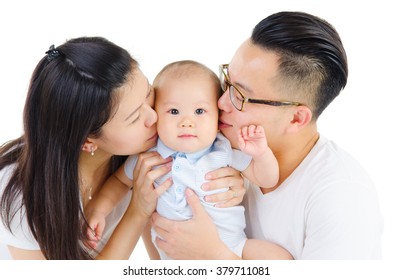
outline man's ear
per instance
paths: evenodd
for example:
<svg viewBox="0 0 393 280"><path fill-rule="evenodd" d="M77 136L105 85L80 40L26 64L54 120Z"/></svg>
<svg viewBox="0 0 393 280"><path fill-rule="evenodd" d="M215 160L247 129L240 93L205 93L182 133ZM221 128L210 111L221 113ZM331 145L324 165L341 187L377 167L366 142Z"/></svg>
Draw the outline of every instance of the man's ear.
<svg viewBox="0 0 393 280"><path fill-rule="evenodd" d="M301 105L303 106L296 106L294 109L291 122L290 123L287 128L287 133L292 134L296 133L303 129L306 126L312 121L312 111L306 106Z"/></svg>
<svg viewBox="0 0 393 280"><path fill-rule="evenodd" d="M99 147L95 144L93 139L89 138L88 137L82 146L81 149L83 151L85 151L91 154L92 155L94 155L94 153L97 149Z"/></svg>

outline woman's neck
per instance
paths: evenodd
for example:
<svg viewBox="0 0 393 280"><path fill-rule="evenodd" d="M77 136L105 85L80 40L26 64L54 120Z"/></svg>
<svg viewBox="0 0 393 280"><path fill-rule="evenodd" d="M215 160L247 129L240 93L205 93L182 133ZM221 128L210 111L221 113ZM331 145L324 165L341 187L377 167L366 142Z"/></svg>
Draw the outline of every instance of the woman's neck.
<svg viewBox="0 0 393 280"><path fill-rule="evenodd" d="M98 149L93 156L87 152L82 152L79 159L80 192L82 198L84 207L88 202L94 195L102 186L110 174L110 170L112 155L105 153Z"/></svg>

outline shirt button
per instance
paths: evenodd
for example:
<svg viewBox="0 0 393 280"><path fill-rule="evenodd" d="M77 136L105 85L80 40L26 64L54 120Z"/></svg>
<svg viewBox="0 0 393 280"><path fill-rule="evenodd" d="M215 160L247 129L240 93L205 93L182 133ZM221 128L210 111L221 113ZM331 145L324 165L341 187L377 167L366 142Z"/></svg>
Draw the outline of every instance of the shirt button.
<svg viewBox="0 0 393 280"><path fill-rule="evenodd" d="M179 165L175 165L174 168L177 172L180 168L180 166Z"/></svg>
<svg viewBox="0 0 393 280"><path fill-rule="evenodd" d="M183 192L183 187L178 187L177 186L176 191L178 194L182 194Z"/></svg>

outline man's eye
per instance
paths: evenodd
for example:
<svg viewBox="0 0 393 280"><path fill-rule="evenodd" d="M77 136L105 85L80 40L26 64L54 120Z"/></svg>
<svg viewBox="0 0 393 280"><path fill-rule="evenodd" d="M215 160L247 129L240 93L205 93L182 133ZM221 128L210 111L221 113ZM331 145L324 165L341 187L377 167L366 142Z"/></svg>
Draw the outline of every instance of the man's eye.
<svg viewBox="0 0 393 280"><path fill-rule="evenodd" d="M200 115L204 113L206 111L204 109L200 108L199 108L195 110L195 113L198 115Z"/></svg>
<svg viewBox="0 0 393 280"><path fill-rule="evenodd" d="M179 114L179 111L176 109L170 109L169 112L170 114L175 115Z"/></svg>

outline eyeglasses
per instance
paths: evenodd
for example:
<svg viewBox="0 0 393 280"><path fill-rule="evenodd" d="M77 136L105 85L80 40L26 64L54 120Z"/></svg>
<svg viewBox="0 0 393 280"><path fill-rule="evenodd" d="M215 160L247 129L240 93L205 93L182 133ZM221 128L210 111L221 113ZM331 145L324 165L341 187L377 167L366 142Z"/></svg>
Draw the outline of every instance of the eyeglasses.
<svg viewBox="0 0 393 280"><path fill-rule="evenodd" d="M229 81L228 68L228 64L223 64L219 66L219 77L222 89L225 92L229 87L229 93L230 99L233 105L237 110L242 111L245 103L250 103L263 104L273 106L299 106L304 105L297 102L285 101L276 101L260 99L254 99L248 98L234 85Z"/></svg>

